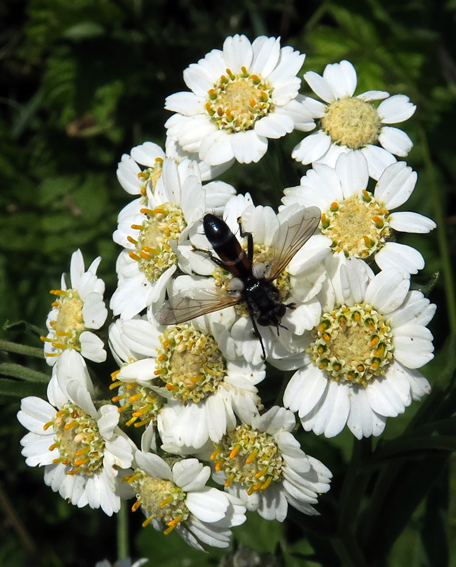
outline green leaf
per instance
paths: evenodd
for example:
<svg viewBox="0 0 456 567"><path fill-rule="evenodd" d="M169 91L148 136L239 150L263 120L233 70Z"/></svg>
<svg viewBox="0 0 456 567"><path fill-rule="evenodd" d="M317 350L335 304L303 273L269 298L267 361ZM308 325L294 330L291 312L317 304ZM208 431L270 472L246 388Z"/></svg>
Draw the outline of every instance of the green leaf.
<svg viewBox="0 0 456 567"><path fill-rule="evenodd" d="M277 521L269 521L262 518L258 513L247 512L247 521L241 526L235 528L233 532L237 540L243 545L260 552L266 551L272 554L283 536L281 523Z"/></svg>
<svg viewBox="0 0 456 567"><path fill-rule="evenodd" d="M33 396L46 397L46 388L44 384L25 382L19 382L14 380L4 379L0 379L0 395L16 397L20 397L21 398L29 396Z"/></svg>
<svg viewBox="0 0 456 567"><path fill-rule="evenodd" d="M22 366L18 364L10 363L0 363L0 374L20 379L25 381L32 382L40 382L46 384L49 382L50 378L47 374Z"/></svg>

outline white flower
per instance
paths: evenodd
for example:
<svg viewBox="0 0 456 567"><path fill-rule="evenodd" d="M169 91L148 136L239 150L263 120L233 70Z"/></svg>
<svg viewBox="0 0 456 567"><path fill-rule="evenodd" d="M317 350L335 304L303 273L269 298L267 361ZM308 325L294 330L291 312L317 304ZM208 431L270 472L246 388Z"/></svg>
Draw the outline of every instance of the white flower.
<svg viewBox="0 0 456 567"><path fill-rule="evenodd" d="M314 124L310 111L296 100L301 82L297 75L306 57L290 47L280 47L280 39L259 36L252 44L243 34L226 38L222 51L215 49L196 64L190 65L184 72L184 81L192 92L182 92L169 96L166 100L166 109L176 112L167 122L168 136L178 142L185 152L198 152L200 159L210 165L232 163L234 159L242 163L256 162L267 152L268 138L278 139L296 128L307 131L313 128Z"/></svg>
<svg viewBox="0 0 456 567"><path fill-rule="evenodd" d="M107 359L103 341L89 329L99 329L105 322L107 315L107 310L103 300L104 282L95 275L102 257L99 257L93 261L89 268L85 271L82 251L78 250L72 254L70 269L70 288L67 288L64 273L61 279L61 289L51 291L57 298L47 318L46 324L49 331L47 337L41 337L44 342L44 350L47 363L52 366L60 355L67 349L75 349L84 357L95 362L102 362Z"/></svg>
<svg viewBox="0 0 456 567"><path fill-rule="evenodd" d="M320 119L320 129L307 137L294 148L292 157L304 164L324 163L333 167L341 153L360 152L366 157L369 169L369 175L375 179L379 178L385 167L396 161L393 154L402 157L408 154L413 145L409 137L403 131L387 125L403 122L412 116L416 108L405 95L391 95L383 91L369 91L353 97L357 83L357 74L352 64L346 60L335 64L327 65L322 76L309 71L303 76L311 88L327 105L308 98L302 103L312 109L313 116ZM370 101L386 99L376 108Z"/></svg>
<svg viewBox="0 0 456 567"><path fill-rule="evenodd" d="M331 437L335 436L347 425L357 438L382 434L387 417L394 417L404 412L406 407L430 391L429 383L416 369L433 359L432 333L425 327L432 318L436 308L418 291L409 291L411 279L398 269L385 269L372 279L359 264L347 259L332 279L332 293L327 294L325 311L313 333L314 339L305 355L281 362L283 368L299 367L287 386L284 395L284 406L298 413L305 430Z"/></svg>
<svg viewBox="0 0 456 567"><path fill-rule="evenodd" d="M137 451L135 457L136 467L132 475L126 478L136 494L137 501L133 507L135 511L140 505L147 518L142 526L151 523L156 530L164 530L165 535L175 529L188 544L204 552L204 549L199 542L215 547L223 548L229 546L231 533L230 528L242 524L245 520L245 508L240 500L216 489L205 486L210 474L210 467L204 466L195 458L178 461L171 467L156 454Z"/></svg>
<svg viewBox="0 0 456 567"><path fill-rule="evenodd" d="M105 405L96 410L87 387L88 377L87 370L77 365L73 366L72 380L68 381L68 366L56 365L57 373L53 380L57 380L59 387L49 387L48 394L51 404L37 397L27 397L22 400L21 409L18 414L18 419L30 432L21 441L27 466L45 466L44 480L53 490L78 507L102 508L107 515L111 515L120 509L120 499L117 482L118 468L128 468L132 462L133 454L131 443L117 426L119 418L117 407L110 405Z"/></svg>
<svg viewBox="0 0 456 567"><path fill-rule="evenodd" d="M233 342L229 337L224 314L214 314L189 323L158 329L154 324L144 320L122 321L122 327L126 343L149 357L122 367L116 377L121 382L130 383L134 382L169 400L167 406L158 412L158 426L163 436L168 433L176 445L199 449L210 439L218 442L229 426L235 423L236 415L243 419L256 412L261 405L255 385L265 377L264 364L252 365L236 354ZM174 421L171 431L164 431L169 420L168 412L173 413Z"/></svg>
<svg viewBox="0 0 456 567"><path fill-rule="evenodd" d="M302 179L300 186L286 189L285 196L282 200L285 205L297 204L307 206L318 206L322 212L320 231L332 240L331 248L334 253L342 252L347 256L369 261L373 258L381 269L388 267L396 267L408 274L415 274L424 267L424 260L420 252L409 246L389 241L393 235L393 230L412 233L427 233L436 226L433 221L419 214L410 212L390 212L407 201L416 186L417 174L404 162L396 162L386 168L377 183L373 194L367 191L369 179L367 163L362 154L354 152L339 156L334 169L318 162Z"/></svg>
<svg viewBox="0 0 456 567"><path fill-rule="evenodd" d="M113 237L116 242L125 248L119 256L117 263L119 283L110 304L114 314L126 318L131 318L153 303L163 301L166 285L180 263L184 270L186 265L185 253L182 257L179 247L184 246L195 222L202 218L207 207L222 207L234 192L232 186L219 182L214 182L203 188L199 179L192 168L185 168L185 175L180 170L187 164L181 163L178 167L173 159L165 159L160 179L161 183L157 183L154 193L149 193L147 206L143 205L140 199L131 204L127 214L123 214L119 219L119 225Z"/></svg>
<svg viewBox="0 0 456 567"><path fill-rule="evenodd" d="M317 503L318 495L327 492L332 474L320 461L305 454L301 449L299 443L291 433L295 425L295 419L291 411L275 406L261 416L257 415L250 420L229 431L215 448L211 458L215 464L214 478L219 484L224 484L228 492L242 500L249 511L257 511L264 519L283 521L287 517L288 503L304 514L314 515L319 513L311 506Z"/></svg>

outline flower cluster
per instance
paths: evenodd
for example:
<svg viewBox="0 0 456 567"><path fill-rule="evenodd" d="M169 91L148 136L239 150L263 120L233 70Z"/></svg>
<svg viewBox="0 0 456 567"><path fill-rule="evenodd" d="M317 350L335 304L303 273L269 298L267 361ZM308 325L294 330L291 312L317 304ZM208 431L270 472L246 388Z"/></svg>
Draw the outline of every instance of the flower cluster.
<svg viewBox="0 0 456 567"><path fill-rule="evenodd" d="M85 271L81 252L73 253L70 290L63 279L50 315L44 353L53 366L47 402L37 398L24 398L18 419L30 431L22 441L29 466L44 466L46 484L76 505L103 509L108 515L119 510L120 500L135 497L134 510L141 508L148 524L167 533L175 530L194 548L229 546L231 528L244 522L246 510L258 512L264 519L284 521L289 505L307 515L317 514L318 497L329 490L331 473L321 462L304 452L296 438L296 412L304 430L333 437L347 426L356 438L382 434L387 418L396 416L431 389L418 369L433 358L432 336L427 327L436 307L411 285L410 278L425 266L422 254L410 246L395 242L395 232L428 233L436 224L419 213L396 211L412 195L418 176L403 160L413 146L406 133L389 125L405 121L416 110L407 97L374 90L354 96L358 76L348 60L326 66L323 77L309 70L303 77L322 102L299 93L304 55L272 38L260 37L251 42L243 35L226 38L222 51L215 49L184 71L184 80L190 91L169 95L166 149L147 141L122 157L116 175L126 192L137 197L120 212L113 240L122 247L116 266L118 285L109 303L116 320L109 326L109 346L118 368L112 375L110 400L97 401L84 359L102 363L107 356L102 342L94 332L107 320L103 283L96 275L99 258ZM239 195L231 185L216 179L235 162L258 162L267 151L269 138L278 139L294 130L310 133L293 149L292 158L309 166L298 186L285 188L279 210L255 204L250 194ZM295 371L283 391L283 407L261 399L267 362L282 371ZM219 488L206 485L210 478Z"/></svg>

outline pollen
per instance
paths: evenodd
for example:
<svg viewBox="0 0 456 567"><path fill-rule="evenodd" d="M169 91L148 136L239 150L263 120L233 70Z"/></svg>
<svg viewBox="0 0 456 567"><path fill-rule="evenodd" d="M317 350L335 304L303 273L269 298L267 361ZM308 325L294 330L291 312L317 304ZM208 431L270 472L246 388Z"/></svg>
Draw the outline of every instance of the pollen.
<svg viewBox="0 0 456 567"><path fill-rule="evenodd" d="M226 362L214 338L194 329L188 325L179 325L168 328L160 338L163 347L157 350L156 366L158 379L172 393L173 397L183 403L191 401L197 403L216 391L226 376Z"/></svg>
<svg viewBox="0 0 456 567"><path fill-rule="evenodd" d="M59 461L69 467L67 474L79 474L91 477L103 468L103 461L105 442L99 431L96 420L74 404L67 403L57 414L53 424L55 435L53 449L57 448L60 454Z"/></svg>
<svg viewBox="0 0 456 567"><path fill-rule="evenodd" d="M370 103L355 97L345 97L335 101L329 105L324 116L321 121L322 129L330 136L333 143L346 146L352 150L356 150L377 142L379 137L381 125L381 120L375 107Z"/></svg>
<svg viewBox="0 0 456 567"><path fill-rule="evenodd" d="M222 75L218 82L208 92L208 98L206 104L206 110L210 118L214 122L218 129L222 129L230 133L251 130L257 121L275 110L272 100L273 88L257 75L250 75L243 66L241 74L234 74L227 68L227 75Z"/></svg>
<svg viewBox="0 0 456 567"><path fill-rule="evenodd" d="M179 237L187 225L182 211L179 207L166 203L154 210L143 208L141 212L147 216L142 225L132 225L133 230L139 230L139 234L133 239L136 243L134 250L130 250L130 257L139 263L139 268L145 275L150 282L156 282L165 271L177 263L177 257L174 251Z"/></svg>
<svg viewBox="0 0 456 567"><path fill-rule="evenodd" d="M372 195L368 193L368 199L364 193L360 195L355 194L339 202L337 209L332 206L324 213L324 221L320 224L321 232L332 240L332 248L334 252L343 252L347 257L352 256L362 259L366 259L379 251L392 236L392 232L389 222L389 212L382 202L377 202Z"/></svg>
<svg viewBox="0 0 456 567"><path fill-rule="evenodd" d="M135 511L140 507L145 511L148 517L143 526L147 525L153 519L161 521L166 527L163 533L168 534L181 522L187 520L190 514L185 502L187 494L172 481L159 478L155 478L150 476L141 469L136 469L133 475L127 479L132 488L136 493L137 502L133 505L132 510Z"/></svg>
<svg viewBox="0 0 456 567"><path fill-rule="evenodd" d="M254 429L248 425L241 425L224 435L220 443L214 444L215 450L211 456L212 460L216 461L216 469L224 472L227 478L225 486L229 486L233 483L239 483L246 489L248 494L252 494L256 489L263 493L272 483L281 482L284 462L280 449L272 436L266 433Z"/></svg>
<svg viewBox="0 0 456 567"><path fill-rule="evenodd" d="M385 374L385 369L390 363L393 358L394 347L392 333L387 321L372 306L364 303L349 307L345 305L323 315L321 323L314 332L315 339L308 351L315 365L325 372L329 379L340 382L360 384L364 386L377 377ZM326 330L322 333L320 329L324 326Z"/></svg>

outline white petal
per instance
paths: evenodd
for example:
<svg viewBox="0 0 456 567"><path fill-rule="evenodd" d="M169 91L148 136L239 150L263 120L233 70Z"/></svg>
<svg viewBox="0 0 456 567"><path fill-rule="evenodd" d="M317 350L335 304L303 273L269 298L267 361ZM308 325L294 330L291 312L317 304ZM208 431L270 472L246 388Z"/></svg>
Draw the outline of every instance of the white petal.
<svg viewBox="0 0 456 567"><path fill-rule="evenodd" d="M186 116L191 116L195 114L200 114L204 113L205 98L198 96L191 92L179 92L167 97L165 103L165 108L170 111L177 112Z"/></svg>
<svg viewBox="0 0 456 567"><path fill-rule="evenodd" d="M408 292L410 285L410 280L401 270L393 269L385 270L376 275L374 279L368 285L365 296L365 302L372 305L383 314L387 314L398 308L403 302Z"/></svg>
<svg viewBox="0 0 456 567"><path fill-rule="evenodd" d="M372 91L367 91L355 97L366 101L378 100L381 100L386 98L390 96L388 92L384 91L370 90Z"/></svg>
<svg viewBox="0 0 456 567"><path fill-rule="evenodd" d="M250 69L250 74L259 74L266 79L275 68L280 58L280 40L273 37L268 38L264 36L260 36L255 39L252 45L254 56Z"/></svg>
<svg viewBox="0 0 456 567"><path fill-rule="evenodd" d="M274 112L259 120L255 125L254 129L257 135L269 138L277 139L292 131L294 127L294 122L291 117L283 113Z"/></svg>
<svg viewBox="0 0 456 567"><path fill-rule="evenodd" d="M86 358L95 362L103 362L106 360L107 354L106 350L104 348L104 344L102 340L92 332L84 331L79 338L81 345L81 354Z"/></svg>
<svg viewBox="0 0 456 567"><path fill-rule="evenodd" d="M369 178L368 166L367 161L363 154L357 150L346 154L340 155L336 163L335 169L339 177L343 192L344 198L347 198L354 194L361 194L362 191L366 189Z"/></svg>
<svg viewBox="0 0 456 567"><path fill-rule="evenodd" d="M154 167L156 158L164 159L165 155L161 147L154 143L149 141L133 148L130 153L132 158L137 162L142 165L150 167Z"/></svg>
<svg viewBox="0 0 456 567"><path fill-rule="evenodd" d="M190 493L187 495L186 504L191 513L203 522L207 522L212 523L221 520L224 516L228 505L228 501L225 494L214 488L206 488L203 492L203 490L196 493Z"/></svg>
<svg viewBox="0 0 456 567"><path fill-rule="evenodd" d="M382 119L382 123L390 124L402 122L406 120L412 116L416 110L416 106L410 102L408 97L404 95L398 94L391 97L385 100L380 104L377 112Z"/></svg>
<svg viewBox="0 0 456 567"><path fill-rule="evenodd" d="M436 223L430 219L420 214L411 212L395 212L389 216L389 224L394 230L411 233L427 233L437 227Z"/></svg>
<svg viewBox="0 0 456 567"><path fill-rule="evenodd" d="M379 267L383 270L390 268L396 268L403 271L406 274L416 274L420 270L424 268L425 262L423 257L420 252L409 246L392 242L388 242L375 257L375 261Z"/></svg>
<svg viewBox="0 0 456 567"><path fill-rule="evenodd" d="M413 142L406 133L399 129L391 127L383 127L379 137L379 141L384 149L398 156L403 157L407 156L413 146Z"/></svg>
<svg viewBox="0 0 456 567"><path fill-rule="evenodd" d="M235 74L240 72L242 65L249 69L253 56L253 51L250 42L245 35L234 35L236 36L226 38L223 45L223 54L227 67Z"/></svg>
<svg viewBox="0 0 456 567"><path fill-rule="evenodd" d="M396 158L388 151L381 147L372 145L369 145L360 150L366 158L368 162L369 174L373 179L379 179L382 174L388 166L396 162Z"/></svg>
<svg viewBox="0 0 456 567"><path fill-rule="evenodd" d="M331 88L335 98L338 99L347 96L352 96L356 88L357 82L357 75L355 69L351 63L343 59L339 64L331 64L327 65L324 71L323 76Z"/></svg>
<svg viewBox="0 0 456 567"><path fill-rule="evenodd" d="M268 143L267 139L257 134L256 129L244 132L240 132L229 135L233 154L237 161L244 163L258 162L266 152L268 147ZM207 161L207 157L206 155L205 161Z"/></svg>
<svg viewBox="0 0 456 567"><path fill-rule="evenodd" d="M224 130L218 130L203 138L199 151L200 158L209 165L219 165L228 162L234 158L234 154L230 137Z"/></svg>
<svg viewBox="0 0 456 567"><path fill-rule="evenodd" d="M397 162L387 166L379 179L374 192L375 198L379 201L383 201L388 209L392 210L398 207L407 201L415 187L417 179L417 173L412 170L405 162Z"/></svg>
<svg viewBox="0 0 456 567"><path fill-rule="evenodd" d="M327 152L331 144L331 137L321 131L319 131L306 137L293 149L292 156L294 159L304 164L309 164L318 160Z"/></svg>
<svg viewBox="0 0 456 567"><path fill-rule="evenodd" d="M333 91L328 83L323 77L312 71L310 71L304 74L304 78L312 90L323 100L328 103L333 102L336 98Z"/></svg>

